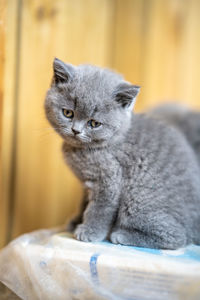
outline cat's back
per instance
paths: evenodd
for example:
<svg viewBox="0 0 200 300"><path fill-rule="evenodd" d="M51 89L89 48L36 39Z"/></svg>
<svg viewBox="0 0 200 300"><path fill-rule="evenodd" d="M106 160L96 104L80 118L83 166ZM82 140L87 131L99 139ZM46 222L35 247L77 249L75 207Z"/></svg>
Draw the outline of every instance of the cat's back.
<svg viewBox="0 0 200 300"><path fill-rule="evenodd" d="M144 114L133 115L132 124L123 142L119 146L116 151L113 147L113 152L124 169L124 176L131 179L129 180L136 180L138 181L146 176L150 172L157 182L162 184L165 183L171 189L177 185L186 185L190 190L195 186L200 185L200 170L195 153L185 137L179 130L161 121L148 116ZM194 188L198 190L200 194L200 188Z"/></svg>
<svg viewBox="0 0 200 300"><path fill-rule="evenodd" d="M191 110L188 108L177 104L173 104L169 103L157 107L147 113L154 117L158 119L160 119L169 124L172 126L176 127L179 131L183 133L190 144L194 150L197 156L199 162L200 164L200 112Z"/></svg>
<svg viewBox="0 0 200 300"><path fill-rule="evenodd" d="M123 169L123 177L122 199L121 211L125 211L131 207L132 212L135 217L143 214L145 215L151 212L157 211L161 216L170 215L179 220L187 227L188 232L193 231L193 227L197 228L200 224L199 210L200 208L200 172L195 153L183 134L173 127L163 122L144 115L134 115L132 125L124 141L119 147L115 154ZM194 232L194 236L199 236L198 232Z"/></svg>
<svg viewBox="0 0 200 300"><path fill-rule="evenodd" d="M195 158L194 153L192 148L183 134L176 128L167 123L148 115L144 114L135 114L133 116L130 128L126 135L124 141L120 145L120 151L127 151L130 155L137 156L138 153L142 153L145 155L163 159L165 158L168 160L173 158L179 151L184 155L191 157L193 162Z"/></svg>

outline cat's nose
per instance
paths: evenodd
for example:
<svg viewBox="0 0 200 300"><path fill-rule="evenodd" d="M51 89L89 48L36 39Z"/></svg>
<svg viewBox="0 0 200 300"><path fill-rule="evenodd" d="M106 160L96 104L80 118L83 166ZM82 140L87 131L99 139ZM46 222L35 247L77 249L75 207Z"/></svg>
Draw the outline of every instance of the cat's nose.
<svg viewBox="0 0 200 300"><path fill-rule="evenodd" d="M76 129L72 128L72 131L75 135L80 134L80 131Z"/></svg>

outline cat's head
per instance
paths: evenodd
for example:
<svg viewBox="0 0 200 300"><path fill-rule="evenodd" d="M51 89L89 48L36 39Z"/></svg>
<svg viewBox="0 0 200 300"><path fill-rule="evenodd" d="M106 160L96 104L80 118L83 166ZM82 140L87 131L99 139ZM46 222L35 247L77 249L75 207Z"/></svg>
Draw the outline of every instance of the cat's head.
<svg viewBox="0 0 200 300"><path fill-rule="evenodd" d="M120 139L129 127L132 110L135 100L140 88L125 81L122 76L107 69L103 69L95 66L87 65L74 66L70 64L66 64L56 57L53 64L54 74L51 87L47 93L45 103L45 109L47 118L53 127L63 138L69 144L76 147L100 147L109 143Z"/></svg>

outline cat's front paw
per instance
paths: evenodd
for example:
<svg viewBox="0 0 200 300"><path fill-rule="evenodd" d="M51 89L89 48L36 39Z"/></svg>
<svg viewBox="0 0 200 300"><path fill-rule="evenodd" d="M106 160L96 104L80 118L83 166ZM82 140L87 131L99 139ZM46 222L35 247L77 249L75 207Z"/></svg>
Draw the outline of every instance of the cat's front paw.
<svg viewBox="0 0 200 300"><path fill-rule="evenodd" d="M79 241L90 242L94 242L101 241L105 239L106 235L103 231L98 230L83 224L80 225L79 224L75 231L75 235L76 239L81 240Z"/></svg>
<svg viewBox="0 0 200 300"><path fill-rule="evenodd" d="M126 237L120 232L112 232L110 236L110 241L115 244L120 244L125 245L127 244Z"/></svg>

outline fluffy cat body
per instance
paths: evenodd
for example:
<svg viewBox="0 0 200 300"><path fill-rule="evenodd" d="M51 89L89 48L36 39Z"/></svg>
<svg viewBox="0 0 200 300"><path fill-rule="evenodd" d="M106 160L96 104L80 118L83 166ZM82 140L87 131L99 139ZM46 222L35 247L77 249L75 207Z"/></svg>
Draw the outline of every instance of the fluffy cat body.
<svg viewBox="0 0 200 300"><path fill-rule="evenodd" d="M119 75L107 70L85 65L77 67L65 64L56 58L54 64L54 78L51 89L48 91L45 104L47 118L58 133L64 138L63 147L64 158L83 184L85 189L84 197L80 214L70 223L71 229L75 229L75 237L82 241L101 241L107 238L114 243L144 247L168 249L175 249L191 243L200 244L200 166L198 162L198 155L184 133L166 117L160 120L158 116L163 114L156 111L149 114L132 114L132 108L140 87L129 84ZM73 117L69 120L63 117L63 109L67 109L68 115L73 113ZM91 120L95 121L98 126L91 128Z"/></svg>

